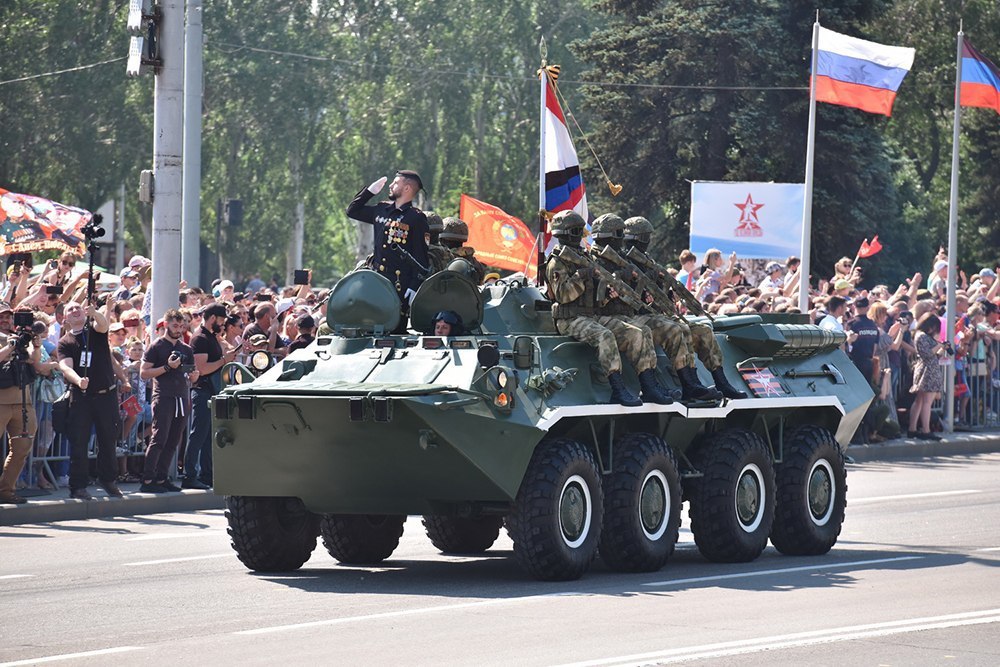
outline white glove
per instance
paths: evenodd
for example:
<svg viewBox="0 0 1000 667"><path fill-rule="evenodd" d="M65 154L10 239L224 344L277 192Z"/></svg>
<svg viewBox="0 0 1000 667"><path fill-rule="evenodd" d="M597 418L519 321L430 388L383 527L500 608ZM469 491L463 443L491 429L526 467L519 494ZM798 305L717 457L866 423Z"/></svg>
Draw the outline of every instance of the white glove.
<svg viewBox="0 0 1000 667"><path fill-rule="evenodd" d="M374 195L379 193L384 187L388 179L385 175L368 186L368 191Z"/></svg>
<svg viewBox="0 0 1000 667"><path fill-rule="evenodd" d="M416 293L412 288L408 288L404 293L404 297L411 306L413 301L416 295Z"/></svg>

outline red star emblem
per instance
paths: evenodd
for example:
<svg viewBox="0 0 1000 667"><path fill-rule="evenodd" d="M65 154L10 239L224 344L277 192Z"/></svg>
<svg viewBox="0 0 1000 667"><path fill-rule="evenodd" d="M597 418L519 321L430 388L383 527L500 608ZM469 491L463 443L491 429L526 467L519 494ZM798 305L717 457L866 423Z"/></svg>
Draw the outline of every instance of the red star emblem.
<svg viewBox="0 0 1000 667"><path fill-rule="evenodd" d="M747 199L743 204L735 203L734 205L741 210L739 222L740 226L750 226L755 227L759 226L759 220L756 212L765 205L752 202L752 194L748 194Z"/></svg>

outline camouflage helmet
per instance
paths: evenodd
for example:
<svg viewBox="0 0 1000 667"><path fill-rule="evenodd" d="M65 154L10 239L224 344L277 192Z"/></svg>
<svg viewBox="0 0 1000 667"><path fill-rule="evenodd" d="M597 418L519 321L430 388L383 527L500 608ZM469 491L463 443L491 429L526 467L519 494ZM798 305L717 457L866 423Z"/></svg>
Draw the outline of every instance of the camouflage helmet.
<svg viewBox="0 0 1000 667"><path fill-rule="evenodd" d="M440 240L446 240L459 241L463 243L468 240L468 227L466 223L460 219L455 217L448 217L443 219L443 229L439 236Z"/></svg>
<svg viewBox="0 0 1000 667"><path fill-rule="evenodd" d="M564 235L582 238L584 229L586 224L583 218L576 212L572 210L565 210L557 213L553 216L549 225L549 229L552 234L558 237Z"/></svg>
<svg viewBox="0 0 1000 667"><path fill-rule="evenodd" d="M626 239L637 240L648 243L654 228L646 218L639 216L631 217L624 221L624 234Z"/></svg>
<svg viewBox="0 0 1000 667"><path fill-rule="evenodd" d="M613 213L607 213L600 216L592 223L591 230L593 236L598 239L603 238L623 238L625 228L625 224L621 217Z"/></svg>
<svg viewBox="0 0 1000 667"><path fill-rule="evenodd" d="M444 224L442 217L434 211L425 213L430 233L434 234L439 233L443 230Z"/></svg>

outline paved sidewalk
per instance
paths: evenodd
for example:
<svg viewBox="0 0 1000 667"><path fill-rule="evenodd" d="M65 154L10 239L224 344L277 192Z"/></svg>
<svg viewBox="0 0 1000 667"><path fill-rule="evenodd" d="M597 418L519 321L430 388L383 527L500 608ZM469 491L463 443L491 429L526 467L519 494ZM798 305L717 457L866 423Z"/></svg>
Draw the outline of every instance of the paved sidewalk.
<svg viewBox="0 0 1000 667"><path fill-rule="evenodd" d="M224 498L209 491L185 490L179 493L153 494L138 492L138 484L123 484L119 486L126 495L124 499L109 498L99 486L93 484L89 490L95 498L89 502L69 498L67 488L43 495L33 496L23 505L0 504L0 526L107 517L217 509L224 508ZM944 435L939 442L910 439L899 439L875 445L851 446L847 452L857 463L914 458L935 457L1000 452L1000 432L970 433L962 432Z"/></svg>

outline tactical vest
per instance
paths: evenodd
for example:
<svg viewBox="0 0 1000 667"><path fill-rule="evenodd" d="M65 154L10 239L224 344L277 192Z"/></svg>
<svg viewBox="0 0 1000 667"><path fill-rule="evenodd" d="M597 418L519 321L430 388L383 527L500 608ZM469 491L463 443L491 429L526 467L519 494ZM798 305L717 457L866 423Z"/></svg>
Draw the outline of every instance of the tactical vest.
<svg viewBox="0 0 1000 667"><path fill-rule="evenodd" d="M577 317L592 317L597 314L596 295L596 291L593 281L587 280L585 286L585 290L583 294L572 302L566 304L558 303L553 303L552 310L552 316L554 320L563 319L571 319ZM550 263L559 259L554 256L550 256L546 262L546 274L548 274L548 267ZM560 262L565 269L570 268L564 263Z"/></svg>

